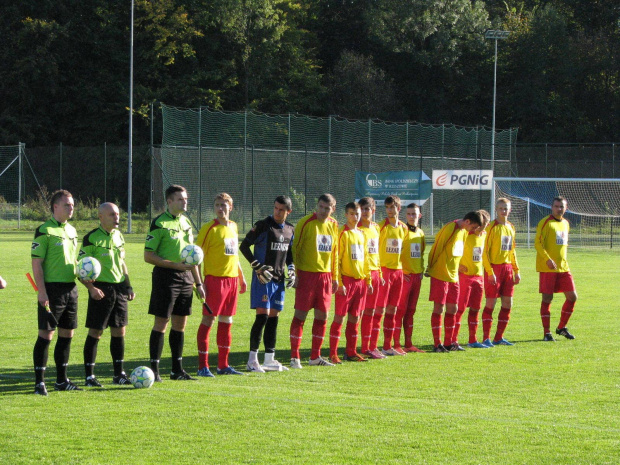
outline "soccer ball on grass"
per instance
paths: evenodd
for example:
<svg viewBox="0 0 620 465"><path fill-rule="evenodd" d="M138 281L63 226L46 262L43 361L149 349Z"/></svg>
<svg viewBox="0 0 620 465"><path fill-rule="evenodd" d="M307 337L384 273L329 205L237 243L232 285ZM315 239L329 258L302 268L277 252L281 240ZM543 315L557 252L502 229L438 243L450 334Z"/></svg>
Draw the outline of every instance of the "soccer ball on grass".
<svg viewBox="0 0 620 465"><path fill-rule="evenodd" d="M148 367L144 366L140 366L133 370L130 376L130 380L132 384L135 388L149 388L153 385L155 378L153 371Z"/></svg>
<svg viewBox="0 0 620 465"><path fill-rule="evenodd" d="M190 265L200 265L204 258L204 254L202 250L198 245L190 244L183 248L181 254L181 258L185 264Z"/></svg>
<svg viewBox="0 0 620 465"><path fill-rule="evenodd" d="M76 269L76 276L81 279L92 280L96 280L101 272L101 265L99 261L95 258L91 257L85 257L78 261Z"/></svg>

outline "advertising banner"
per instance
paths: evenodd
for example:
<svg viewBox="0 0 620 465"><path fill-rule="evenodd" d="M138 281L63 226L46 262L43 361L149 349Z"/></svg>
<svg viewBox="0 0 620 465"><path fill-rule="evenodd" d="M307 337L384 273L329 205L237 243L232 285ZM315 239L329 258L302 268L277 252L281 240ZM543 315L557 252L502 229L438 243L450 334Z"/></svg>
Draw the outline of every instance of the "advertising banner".
<svg viewBox="0 0 620 465"><path fill-rule="evenodd" d="M493 173L492 170L433 170L432 175L432 189L468 190L492 190Z"/></svg>
<svg viewBox="0 0 620 465"><path fill-rule="evenodd" d="M377 172L369 172L357 171L355 182L356 198L359 199L366 196L373 197L377 204L382 204L384 199L391 195L395 195L401 198L403 206L409 203L414 202L420 205L424 204L431 194L431 179L422 171L399 171Z"/></svg>

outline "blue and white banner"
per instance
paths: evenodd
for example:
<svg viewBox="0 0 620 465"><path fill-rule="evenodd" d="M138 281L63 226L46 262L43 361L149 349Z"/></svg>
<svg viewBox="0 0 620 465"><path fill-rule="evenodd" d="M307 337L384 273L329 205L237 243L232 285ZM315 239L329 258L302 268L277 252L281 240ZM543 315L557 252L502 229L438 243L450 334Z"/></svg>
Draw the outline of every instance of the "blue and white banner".
<svg viewBox="0 0 620 465"><path fill-rule="evenodd" d="M420 205L424 204L431 194L431 179L422 171L400 171L378 172L369 172L357 171L355 182L356 198L369 197L374 198L377 204L381 205L386 197L393 195L400 197L403 207L408 203L414 202Z"/></svg>
<svg viewBox="0 0 620 465"><path fill-rule="evenodd" d="M467 190L492 190L493 170L433 170L432 177L432 189Z"/></svg>

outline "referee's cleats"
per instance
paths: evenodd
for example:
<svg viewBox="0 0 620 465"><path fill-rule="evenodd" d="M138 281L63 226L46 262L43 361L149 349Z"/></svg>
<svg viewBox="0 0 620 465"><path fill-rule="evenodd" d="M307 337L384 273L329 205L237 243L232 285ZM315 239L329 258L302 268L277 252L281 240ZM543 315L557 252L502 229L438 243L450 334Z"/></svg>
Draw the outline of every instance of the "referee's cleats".
<svg viewBox="0 0 620 465"><path fill-rule="evenodd" d="M486 338L482 343L484 345L488 348L490 348L494 347L494 345L490 338Z"/></svg>
<svg viewBox="0 0 620 465"><path fill-rule="evenodd" d="M161 383L162 381L162 379L158 371L154 371L154 382L158 382Z"/></svg>
<svg viewBox="0 0 620 465"><path fill-rule="evenodd" d="M543 341L550 342L554 342L556 341L552 334L550 333L546 333L545 335L544 333Z"/></svg>
<svg viewBox="0 0 620 465"><path fill-rule="evenodd" d="M197 371L197 376L202 377L215 377L208 367L205 366Z"/></svg>
<svg viewBox="0 0 620 465"><path fill-rule="evenodd" d="M243 375L245 374L235 370L233 367L229 366L223 369L217 369L217 374L220 375Z"/></svg>
<svg viewBox="0 0 620 465"><path fill-rule="evenodd" d="M575 336L570 333L567 328L559 328L557 329L556 330L556 334L559 335L563 336L568 339L571 340L575 339Z"/></svg>
<svg viewBox="0 0 620 465"><path fill-rule="evenodd" d="M79 391L83 390L69 380L68 379L61 383L55 383L54 388L57 391Z"/></svg>
<svg viewBox="0 0 620 465"><path fill-rule="evenodd" d="M326 360L320 356L312 360L311 358L309 361L309 365L312 366L334 366L334 364L327 360Z"/></svg>
<svg viewBox="0 0 620 465"><path fill-rule="evenodd" d="M500 339L496 341L493 341L493 345L500 345L509 346L513 346L514 344L510 342L503 338Z"/></svg>
<svg viewBox="0 0 620 465"><path fill-rule="evenodd" d="M253 361L247 363L246 368L248 371L256 373L265 373L265 371L258 361L257 360L253 360Z"/></svg>
<svg viewBox="0 0 620 465"><path fill-rule="evenodd" d="M113 376L113 384L118 385L131 385L130 379L127 376L125 372L122 372L121 374L117 376Z"/></svg>
<svg viewBox="0 0 620 465"><path fill-rule="evenodd" d="M44 382L41 382L35 385L34 394L44 396L48 396L48 393Z"/></svg>
<svg viewBox="0 0 620 465"><path fill-rule="evenodd" d="M290 365L291 369L302 369L302 367L301 362L299 358L291 358Z"/></svg>
<svg viewBox="0 0 620 465"><path fill-rule="evenodd" d="M196 378L195 378L190 375L184 370L181 371L177 373L175 373L171 372L170 377L171 380L196 380Z"/></svg>
<svg viewBox="0 0 620 465"><path fill-rule="evenodd" d="M100 388L103 387L101 383L100 383L93 374L85 379L85 386L88 387L96 387Z"/></svg>

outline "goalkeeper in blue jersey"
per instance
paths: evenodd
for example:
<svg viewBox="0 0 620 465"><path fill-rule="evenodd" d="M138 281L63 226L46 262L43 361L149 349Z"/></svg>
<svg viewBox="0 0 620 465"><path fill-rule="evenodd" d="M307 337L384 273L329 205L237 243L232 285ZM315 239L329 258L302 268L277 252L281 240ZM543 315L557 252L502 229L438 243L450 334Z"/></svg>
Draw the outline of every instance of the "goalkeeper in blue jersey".
<svg viewBox="0 0 620 465"><path fill-rule="evenodd" d="M249 231L240 246L240 251L250 263L254 271L251 286L251 308L256 310L256 318L250 333L250 351L247 366L248 371L263 373L267 371L283 371L288 369L275 359L275 352L278 317L284 306L285 287L293 287L296 280L291 248L294 234L294 226L285 220L292 210L292 202L288 196L279 196L275 199L273 215L255 223L254 227ZM258 361L258 351L261 339L263 338L265 349L264 363L262 367ZM288 278L285 279L285 270L288 266ZM253 244L254 250L249 249Z"/></svg>

